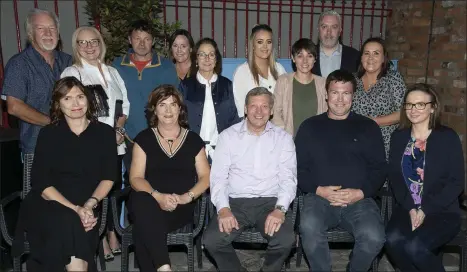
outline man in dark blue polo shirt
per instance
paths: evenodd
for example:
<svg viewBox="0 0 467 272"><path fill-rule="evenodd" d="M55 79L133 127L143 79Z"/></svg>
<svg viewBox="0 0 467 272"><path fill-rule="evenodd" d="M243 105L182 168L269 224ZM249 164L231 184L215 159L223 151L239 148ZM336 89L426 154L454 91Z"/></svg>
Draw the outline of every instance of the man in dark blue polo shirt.
<svg viewBox="0 0 467 272"><path fill-rule="evenodd" d="M25 171L31 164L38 134L41 128L50 123L49 112L52 92L55 81L59 79L61 74L64 69L72 64L72 59L70 55L56 50L59 34L59 22L57 17L53 12L37 9L33 9L28 13L26 24L26 30L31 45L21 52L11 58L6 65L2 94L7 103L8 113L17 117L20 121L20 139L21 149L24 156ZM29 171L24 172L25 178Z"/></svg>

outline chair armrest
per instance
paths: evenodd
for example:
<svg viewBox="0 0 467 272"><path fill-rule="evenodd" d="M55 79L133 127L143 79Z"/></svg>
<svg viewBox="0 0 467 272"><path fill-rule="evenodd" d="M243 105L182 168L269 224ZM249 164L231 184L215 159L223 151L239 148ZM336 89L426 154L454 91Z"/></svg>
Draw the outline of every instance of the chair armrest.
<svg viewBox="0 0 467 272"><path fill-rule="evenodd" d="M21 199L22 191L18 191L11 194L0 201L0 226L2 235L7 243L7 244L11 246L13 241L13 235L10 235L7 228L6 220L5 216L4 207L8 206L11 202L17 199Z"/></svg>
<svg viewBox="0 0 467 272"><path fill-rule="evenodd" d="M199 213L198 218L195 218L195 222L196 226L194 230L193 231L193 237L196 237L200 232L202 228L205 221L206 212L207 208L207 198L208 198L204 193L200 200L199 198L197 201L198 201L197 205L199 209Z"/></svg>
<svg viewBox="0 0 467 272"><path fill-rule="evenodd" d="M108 197L106 197L102 200L101 215L101 220L99 228L99 236L100 236L104 233L107 221L107 215L109 202L108 204Z"/></svg>
<svg viewBox="0 0 467 272"><path fill-rule="evenodd" d="M291 220L293 226L295 226L296 218L297 220L298 204L298 197L296 197L292 203L292 211L289 210L286 215L286 219Z"/></svg>
<svg viewBox="0 0 467 272"><path fill-rule="evenodd" d="M122 190L118 190L112 193L110 199L111 205L111 209L113 217L114 227L116 231L120 236L125 232L131 232L132 230L132 225L131 225L126 228L121 228L119 220L120 216L118 215L117 200L123 197L127 197L128 196L130 191L131 191L131 187L127 187Z"/></svg>

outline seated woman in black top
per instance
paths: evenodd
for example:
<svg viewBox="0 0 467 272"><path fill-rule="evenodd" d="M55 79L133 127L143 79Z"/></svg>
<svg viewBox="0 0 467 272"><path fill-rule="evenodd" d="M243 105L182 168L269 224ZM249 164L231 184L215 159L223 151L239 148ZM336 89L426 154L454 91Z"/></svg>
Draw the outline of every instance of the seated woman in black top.
<svg viewBox="0 0 467 272"><path fill-rule="evenodd" d="M228 79L220 75L222 64L222 59L216 42L209 38L204 38L196 43L194 50L196 53L196 76L189 77L181 82L179 88L186 102L188 113L188 120L190 129L200 135L204 142L210 142L206 146L208 154L212 154L212 146L216 145L218 136L223 130L240 121L238 116L233 93L232 82Z"/></svg>
<svg viewBox="0 0 467 272"><path fill-rule="evenodd" d="M111 126L98 122L93 114L94 110L90 102L91 96L76 77L65 77L56 82L52 95L52 101L50 115L52 122L39 132L31 176L32 189L22 204L14 248L21 247L23 243L23 232L27 231L27 238L30 243L31 260L28 264L28 271L63 271L64 267L69 271L98 271L94 259L98 243L98 230L96 226L98 219L93 211L102 199L106 197L116 179L117 163L115 132Z"/></svg>
<svg viewBox="0 0 467 272"><path fill-rule="evenodd" d="M405 94L403 106L401 110L401 128L392 135L389 162L389 179L396 199L397 205L387 226L387 249L389 255L399 269L403 271L445 271L441 259L436 256L439 248L447 243L459 232L461 220L458 198L463 189L464 175L464 162L460 140L458 136L452 129L439 125L440 104L438 96L431 86L424 84L416 84Z"/></svg>
<svg viewBox="0 0 467 272"><path fill-rule="evenodd" d="M167 245L167 233L193 222L194 200L202 194L209 186L210 168L205 154L204 143L197 134L188 130L186 109L181 95L173 85L161 85L150 94L147 109L149 117L150 128L139 133L135 139L130 175L130 183L134 190L130 195L130 212L134 223L133 234L136 250L136 254L141 271L171 271Z"/></svg>

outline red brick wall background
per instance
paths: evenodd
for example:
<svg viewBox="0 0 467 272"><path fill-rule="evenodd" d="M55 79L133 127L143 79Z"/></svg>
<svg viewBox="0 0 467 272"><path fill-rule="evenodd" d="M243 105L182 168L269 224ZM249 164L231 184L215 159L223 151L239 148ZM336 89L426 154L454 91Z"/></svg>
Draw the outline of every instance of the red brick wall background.
<svg viewBox="0 0 467 272"><path fill-rule="evenodd" d="M466 134L466 79L467 75L466 64L467 59L466 46L466 15L467 1L462 0L448 1L435 1L433 8L433 1L426 0L424 1L391 1L392 17L388 20L386 38L390 58L399 60L399 69L408 85L418 82L425 82L425 76L427 82L434 85L440 94L442 102L442 123L456 130L460 137L463 144L464 156L467 161ZM430 37L431 30L431 43L429 43Z"/></svg>

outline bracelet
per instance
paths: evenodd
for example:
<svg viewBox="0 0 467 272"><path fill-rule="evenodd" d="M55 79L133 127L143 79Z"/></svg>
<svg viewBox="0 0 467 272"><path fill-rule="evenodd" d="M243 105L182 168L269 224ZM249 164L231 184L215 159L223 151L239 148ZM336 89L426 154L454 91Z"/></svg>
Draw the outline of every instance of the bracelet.
<svg viewBox="0 0 467 272"><path fill-rule="evenodd" d="M121 127L115 127L115 131L121 135L121 136L125 136L126 132L125 128Z"/></svg>
<svg viewBox="0 0 467 272"><path fill-rule="evenodd" d="M150 194L152 197L153 195L154 192L159 192L157 190L153 189Z"/></svg>
<svg viewBox="0 0 467 272"><path fill-rule="evenodd" d="M98 198L91 196L93 197L90 197L88 201L91 200L91 199L96 201L96 204L91 208L95 209L99 203L100 202Z"/></svg>

